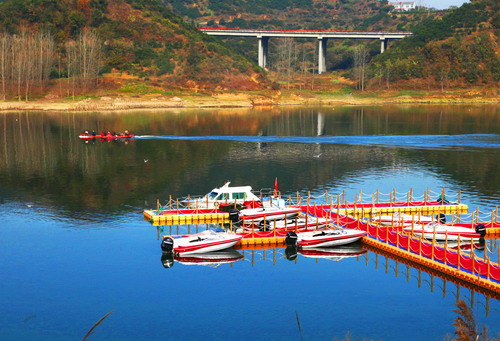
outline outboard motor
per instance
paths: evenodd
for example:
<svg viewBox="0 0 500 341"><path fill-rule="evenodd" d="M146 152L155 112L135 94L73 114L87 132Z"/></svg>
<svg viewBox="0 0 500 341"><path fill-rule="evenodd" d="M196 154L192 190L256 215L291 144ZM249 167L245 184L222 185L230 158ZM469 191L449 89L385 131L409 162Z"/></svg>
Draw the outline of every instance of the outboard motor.
<svg viewBox="0 0 500 341"><path fill-rule="evenodd" d="M440 214L435 216L436 220L437 221L442 224L445 224L446 222L446 218L445 214L441 213Z"/></svg>
<svg viewBox="0 0 500 341"><path fill-rule="evenodd" d="M232 222L233 226L238 227L240 226L240 215L238 210L234 208L231 208L229 211L229 220Z"/></svg>
<svg viewBox="0 0 500 341"><path fill-rule="evenodd" d="M297 246L295 245L288 245L285 250L285 258L288 260L292 261L296 259L297 257Z"/></svg>
<svg viewBox="0 0 500 341"><path fill-rule="evenodd" d="M479 236L483 239L486 234L486 228L484 224L479 224L475 226L475 232L481 235Z"/></svg>
<svg viewBox="0 0 500 341"><path fill-rule="evenodd" d="M174 258L172 253L163 253L161 259L162 264L164 268L171 268L174 264Z"/></svg>
<svg viewBox="0 0 500 341"><path fill-rule="evenodd" d="M173 253L174 246L174 242L172 238L170 237L164 237L161 243L161 248L164 253Z"/></svg>
<svg viewBox="0 0 500 341"><path fill-rule="evenodd" d="M297 242L298 237L296 233L292 231L288 232L285 238L285 242L287 246L295 246Z"/></svg>

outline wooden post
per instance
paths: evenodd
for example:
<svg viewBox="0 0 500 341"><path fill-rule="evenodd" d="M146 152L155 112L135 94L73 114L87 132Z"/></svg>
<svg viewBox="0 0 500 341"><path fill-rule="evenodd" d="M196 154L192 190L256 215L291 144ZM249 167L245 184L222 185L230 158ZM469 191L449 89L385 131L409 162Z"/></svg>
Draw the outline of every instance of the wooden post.
<svg viewBox="0 0 500 341"><path fill-rule="evenodd" d="M359 198L360 205L362 202L363 198L363 194L362 189L360 189Z"/></svg>
<svg viewBox="0 0 500 341"><path fill-rule="evenodd" d="M169 195L169 205L171 211L172 209L172 197L173 196Z"/></svg>
<svg viewBox="0 0 500 341"><path fill-rule="evenodd" d="M490 277L490 258L488 255L487 260L487 278L489 281Z"/></svg>
<svg viewBox="0 0 500 341"><path fill-rule="evenodd" d="M346 203L345 202L345 190L343 190L342 193L342 202Z"/></svg>
<svg viewBox="0 0 500 341"><path fill-rule="evenodd" d="M411 251L411 239L413 236L409 234L408 235L407 241L408 239L407 247L407 249L410 253Z"/></svg>
<svg viewBox="0 0 500 341"><path fill-rule="evenodd" d="M459 271L460 269L460 264L461 252L460 239L460 235L458 235L457 245L458 249L457 252L458 250L458 254L457 267Z"/></svg>
<svg viewBox="0 0 500 341"><path fill-rule="evenodd" d="M380 191L381 190L377 189L376 194L376 203L379 203L380 197Z"/></svg>
<svg viewBox="0 0 500 341"><path fill-rule="evenodd" d="M310 202L310 191L308 191L307 206L309 206Z"/></svg>
<svg viewBox="0 0 500 341"><path fill-rule="evenodd" d="M470 251L472 262L472 269L471 269L473 276L474 274L474 266L475 258L474 249L474 245L473 238L471 238L471 247Z"/></svg>
<svg viewBox="0 0 500 341"><path fill-rule="evenodd" d="M436 237L436 226L434 226L433 233L432 248L431 259L434 260L434 252Z"/></svg>
<svg viewBox="0 0 500 341"><path fill-rule="evenodd" d="M296 204L299 205L299 193L297 190L296 195Z"/></svg>
<svg viewBox="0 0 500 341"><path fill-rule="evenodd" d="M459 190L458 193L458 202L460 205L461 201L461 190Z"/></svg>
<svg viewBox="0 0 500 341"><path fill-rule="evenodd" d="M447 263L447 243L448 235L447 230L445 236L444 253L444 257L443 261L446 266Z"/></svg>
<svg viewBox="0 0 500 341"><path fill-rule="evenodd" d="M385 240L386 238L386 243L389 243L389 231L387 227L386 228L386 236Z"/></svg>
<svg viewBox="0 0 500 341"><path fill-rule="evenodd" d="M157 209L159 212L160 208L160 202L158 198L157 200Z"/></svg>
<svg viewBox="0 0 500 341"><path fill-rule="evenodd" d="M390 194L390 203L392 207L393 199L393 193L392 192L388 193Z"/></svg>
<svg viewBox="0 0 500 341"><path fill-rule="evenodd" d="M480 210L479 212L479 207L476 207L476 218L475 223L477 224L479 220L479 216Z"/></svg>

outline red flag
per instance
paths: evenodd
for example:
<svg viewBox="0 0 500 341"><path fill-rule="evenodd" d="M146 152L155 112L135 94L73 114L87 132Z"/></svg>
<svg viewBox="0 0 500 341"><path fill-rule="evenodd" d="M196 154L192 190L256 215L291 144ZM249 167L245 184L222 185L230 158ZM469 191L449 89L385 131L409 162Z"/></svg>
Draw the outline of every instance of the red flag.
<svg viewBox="0 0 500 341"><path fill-rule="evenodd" d="M279 189L278 188L278 180L279 179L275 178L273 195L276 197L277 196L278 196Z"/></svg>

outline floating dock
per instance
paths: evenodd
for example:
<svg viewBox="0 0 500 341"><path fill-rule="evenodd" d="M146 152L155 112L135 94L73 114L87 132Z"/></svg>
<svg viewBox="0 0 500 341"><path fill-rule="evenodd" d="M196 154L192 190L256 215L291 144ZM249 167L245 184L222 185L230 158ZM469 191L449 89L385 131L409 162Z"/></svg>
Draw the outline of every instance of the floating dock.
<svg viewBox="0 0 500 341"><path fill-rule="evenodd" d="M408 214L458 214L467 213L468 209L467 205L456 203L444 204L433 201L427 202L416 201L418 202L395 202L366 204L320 205L310 205L302 206L305 213L319 209L341 215L349 215L366 216L382 214L392 214L398 212ZM216 209L169 209L147 210L143 212L145 220L149 221L153 226L172 225L185 225L215 223L229 223L229 213Z"/></svg>
<svg viewBox="0 0 500 341"><path fill-rule="evenodd" d="M225 223L229 222L229 213L211 209L201 209L197 210L185 209L179 210L146 210L143 212L145 220L149 221L153 226L172 225L186 225L197 224L220 223Z"/></svg>
<svg viewBox="0 0 500 341"><path fill-rule="evenodd" d="M378 226L370 223L368 218L382 215L389 215L397 212L416 215L436 215L443 214L452 215L453 221L451 225L455 225L473 228L479 223L485 225L487 234L492 235L500 232L500 224L498 220L498 209L491 213L491 222L482 222L478 209L472 213L471 222L460 222L460 215L455 222L455 216L468 213L468 206L459 202L437 201L428 200L428 194L424 196L424 200L416 201L411 201L412 193L408 193L408 200L404 201L391 200L396 197L395 191L389 202L379 202L373 199L371 203L348 203L337 198L337 204L333 204L333 200L327 195L324 201L331 204L311 204L308 197L306 205L296 205L304 201L298 195L294 206L299 206L304 214L314 217L331 219L336 224L344 227L366 231L367 235L362 239L364 244L388 254L418 265L457 280L471 286L498 296L500 292L500 264L491 260L489 257L481 258L475 255L473 251L467 252L460 249L451 249L446 242L444 246L410 235L391 226ZM168 209L162 208L144 211L144 218L154 226L167 225L183 225L217 223L221 224L230 223L228 213L215 209L173 209L171 204ZM247 232L234 248L284 246L286 232L277 231L263 232Z"/></svg>

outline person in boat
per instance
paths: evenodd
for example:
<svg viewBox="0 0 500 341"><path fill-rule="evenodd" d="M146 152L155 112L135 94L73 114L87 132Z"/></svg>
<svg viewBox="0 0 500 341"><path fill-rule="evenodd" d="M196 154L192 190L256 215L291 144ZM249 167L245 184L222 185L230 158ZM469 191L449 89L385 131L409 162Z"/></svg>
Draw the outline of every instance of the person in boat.
<svg viewBox="0 0 500 341"><path fill-rule="evenodd" d="M440 194L437 200L438 203L449 204L450 202L446 199L445 195L441 194Z"/></svg>
<svg viewBox="0 0 500 341"><path fill-rule="evenodd" d="M108 131L107 134L108 137L111 137L112 136L111 131Z"/></svg>
<svg viewBox="0 0 500 341"><path fill-rule="evenodd" d="M85 135L89 135L89 131L87 130L85 130L84 133Z"/></svg>
<svg viewBox="0 0 500 341"><path fill-rule="evenodd" d="M112 134L112 136L116 136L117 135L115 131L113 131Z"/></svg>
<svg viewBox="0 0 500 341"><path fill-rule="evenodd" d="M96 132L93 130L91 134L92 134L93 138L94 137L96 136Z"/></svg>
<svg viewBox="0 0 500 341"><path fill-rule="evenodd" d="M125 130L123 135L127 137L131 135L130 134L128 130Z"/></svg>
<svg viewBox="0 0 500 341"><path fill-rule="evenodd" d="M101 137L105 137L106 135L104 131L101 132Z"/></svg>

